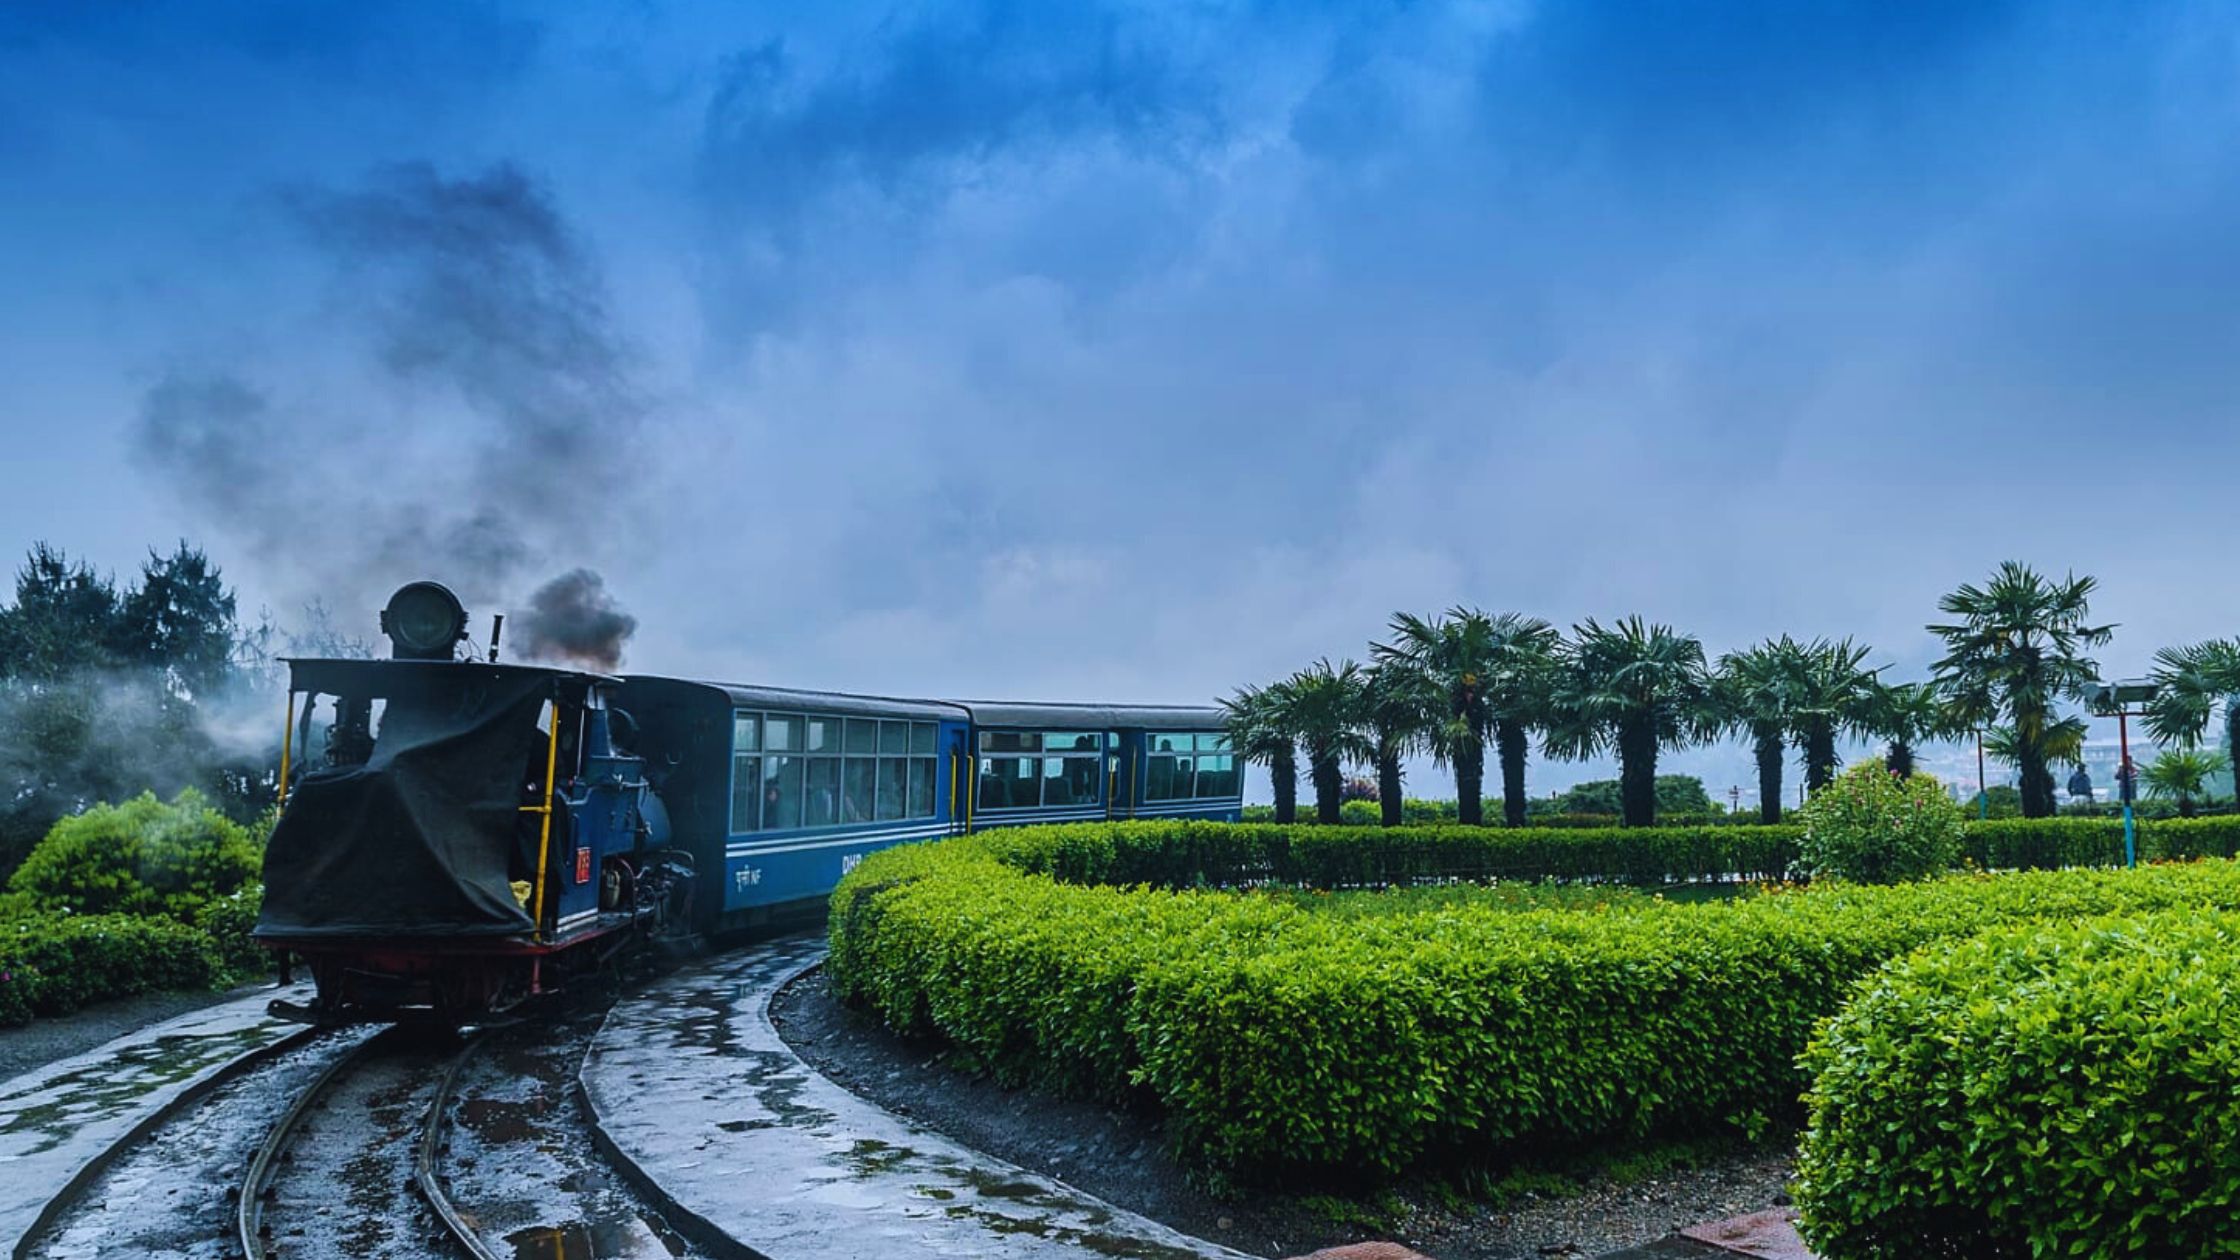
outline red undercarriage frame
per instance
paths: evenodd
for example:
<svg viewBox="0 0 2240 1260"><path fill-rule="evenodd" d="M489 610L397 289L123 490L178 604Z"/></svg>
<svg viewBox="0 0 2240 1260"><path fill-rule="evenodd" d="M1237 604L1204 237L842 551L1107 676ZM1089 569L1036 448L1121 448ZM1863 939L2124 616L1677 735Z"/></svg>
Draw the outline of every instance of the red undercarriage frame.
<svg viewBox="0 0 2240 1260"><path fill-rule="evenodd" d="M272 1011L286 1018L321 1024L421 1020L451 1024L468 1023L502 1012L572 976L594 969L608 952L594 945L629 927L625 924L590 925L547 942L524 937L476 938L259 938L265 949L292 952L308 966L319 992L315 1004L308 1008L276 1001Z"/></svg>

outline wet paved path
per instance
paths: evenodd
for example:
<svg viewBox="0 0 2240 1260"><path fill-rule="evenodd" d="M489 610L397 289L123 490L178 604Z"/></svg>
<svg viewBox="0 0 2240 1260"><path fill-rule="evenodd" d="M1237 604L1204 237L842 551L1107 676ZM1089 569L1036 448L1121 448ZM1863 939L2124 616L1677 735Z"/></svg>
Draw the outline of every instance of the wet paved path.
<svg viewBox="0 0 2240 1260"><path fill-rule="evenodd" d="M277 991L266 989L150 1026L85 1052L0 1083L0 1246L13 1250L33 1225L42 1209L81 1169L136 1126L238 1056L280 1039L301 1027L270 1018L264 1008Z"/></svg>
<svg viewBox="0 0 2240 1260"><path fill-rule="evenodd" d="M620 1157L689 1214L770 1260L836 1260L865 1256L1046 1258L1096 1256L1170 1260L1242 1260L1243 1254L1185 1235L1060 1183L975 1151L863 1101L810 1069L782 1042L767 1016L769 1001L785 981L823 956L822 939L795 936L683 970L613 1008L584 1062L580 1077L597 1123Z"/></svg>

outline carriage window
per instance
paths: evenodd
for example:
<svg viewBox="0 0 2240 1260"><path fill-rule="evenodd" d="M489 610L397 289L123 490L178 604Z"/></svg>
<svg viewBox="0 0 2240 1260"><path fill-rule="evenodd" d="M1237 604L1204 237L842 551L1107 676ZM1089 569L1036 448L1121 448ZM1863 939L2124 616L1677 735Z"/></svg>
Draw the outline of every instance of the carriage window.
<svg viewBox="0 0 2240 1260"><path fill-rule="evenodd" d="M1045 760L1042 803L1046 805L1093 804L1099 800L1098 781L1100 756L1093 755L1085 757L1050 757Z"/></svg>
<svg viewBox="0 0 2240 1260"><path fill-rule="evenodd" d="M771 756L763 759L763 793L761 826L766 829L794 828L801 825L802 803L803 759L798 757Z"/></svg>
<svg viewBox="0 0 2240 1260"><path fill-rule="evenodd" d="M1145 798L1149 800L1170 800L1189 799L1193 796L1195 760L1189 756L1180 756L1164 751L1152 753L1147 762ZM1186 744L1188 737L1181 737Z"/></svg>
<svg viewBox="0 0 2240 1260"><path fill-rule="evenodd" d="M732 794L729 825L732 832L752 831L759 825L760 785L760 763L759 756L761 726L759 714L734 712Z"/></svg>
<svg viewBox="0 0 2240 1260"><path fill-rule="evenodd" d="M1030 807L1039 804L1039 780L1042 759L1034 757L998 757L982 759L979 808L996 809Z"/></svg>
<svg viewBox="0 0 2240 1260"><path fill-rule="evenodd" d="M730 829L734 833L754 830L758 827L761 778L759 758L752 755L734 756Z"/></svg>
<svg viewBox="0 0 2240 1260"><path fill-rule="evenodd" d="M876 817L882 821L899 819L905 816L904 812L907 765L906 759L898 757L882 757L879 761L877 782Z"/></svg>
<svg viewBox="0 0 2240 1260"><path fill-rule="evenodd" d="M908 783L908 817L926 817L936 813L935 798L935 759L931 757L916 757L909 760Z"/></svg>
<svg viewBox="0 0 2240 1260"><path fill-rule="evenodd" d="M1217 754L1199 756L1195 796L1200 799L1233 796L1237 794L1238 782L1232 754Z"/></svg>
<svg viewBox="0 0 2240 1260"><path fill-rule="evenodd" d="M876 759L868 757L847 757L844 763L841 822L854 823L873 821L875 816L875 801Z"/></svg>
<svg viewBox="0 0 2240 1260"><path fill-rule="evenodd" d="M1220 753L1229 751L1229 742L1226 734L1212 733L1201 733L1196 736L1195 744L1198 751Z"/></svg>
<svg viewBox="0 0 2240 1260"><path fill-rule="evenodd" d="M803 826L831 826L838 820L840 799L840 759L835 757L806 757L806 772Z"/></svg>
<svg viewBox="0 0 2240 1260"><path fill-rule="evenodd" d="M935 816L937 812L933 767L937 728L931 723L794 714L741 713L734 714L734 774L731 815L732 832L818 827ZM914 782L915 752L923 761L924 785Z"/></svg>
<svg viewBox="0 0 2240 1260"><path fill-rule="evenodd" d="M1021 732L988 731L981 734L981 749L986 752L1036 752L1042 749L1042 738L1039 733Z"/></svg>

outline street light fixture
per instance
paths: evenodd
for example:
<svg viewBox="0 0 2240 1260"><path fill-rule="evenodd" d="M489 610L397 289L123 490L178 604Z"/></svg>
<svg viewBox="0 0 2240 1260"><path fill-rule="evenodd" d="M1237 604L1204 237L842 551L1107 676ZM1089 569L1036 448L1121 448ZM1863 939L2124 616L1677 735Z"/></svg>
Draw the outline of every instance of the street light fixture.
<svg viewBox="0 0 2240 1260"><path fill-rule="evenodd" d="M2122 802L2127 866L2136 866L2136 839L2134 806L2137 774L2128 752L2128 717L2143 712L2143 707L2153 701L2160 688L2152 679L2130 679L2096 683L2090 690L2089 701L2097 716L2116 716L2119 720L2119 757L2118 784Z"/></svg>

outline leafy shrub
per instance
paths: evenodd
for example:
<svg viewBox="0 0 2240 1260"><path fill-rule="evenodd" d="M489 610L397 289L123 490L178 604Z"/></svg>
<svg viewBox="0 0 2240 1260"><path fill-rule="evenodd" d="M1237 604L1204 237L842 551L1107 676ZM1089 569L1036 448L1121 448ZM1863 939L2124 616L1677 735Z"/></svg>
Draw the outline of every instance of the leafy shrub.
<svg viewBox="0 0 2240 1260"><path fill-rule="evenodd" d="M1812 795L1800 812L1803 828L1798 847L1798 865L1806 874L1872 883L1885 883L1924 878L1956 866L1962 850L1962 814L1933 777L1917 773L1902 781L1890 774L1877 759L1855 764Z"/></svg>
<svg viewBox="0 0 2240 1260"><path fill-rule="evenodd" d="M210 807L201 795L189 788L166 804L148 792L118 805L98 805L56 823L9 880L9 891L25 895L39 912L64 911L84 915L112 914L163 915L188 923L204 905L257 878L262 853L248 831Z"/></svg>
<svg viewBox="0 0 2240 1260"><path fill-rule="evenodd" d="M1815 1075L1797 1188L1806 1237L1829 1260L2070 1255L2202 1256L2240 1251L2240 1162L2240 917L2172 914L2012 928L1903 958L1879 971L1814 1040L1803 1061Z"/></svg>
<svg viewBox="0 0 2240 1260"><path fill-rule="evenodd" d="M252 935L261 907L262 883L250 883L204 904L196 913L194 923L209 939L228 970L235 978L252 976L267 970L272 957L253 940Z"/></svg>
<svg viewBox="0 0 2240 1260"><path fill-rule="evenodd" d="M0 926L0 973L10 978L0 985L0 1021L21 1022L32 1014L66 1014L90 1002L162 989L211 987L229 979L226 965L213 941L199 929L161 918L102 915L30 919Z"/></svg>
<svg viewBox="0 0 2240 1260"><path fill-rule="evenodd" d="M1192 871L1241 873L1325 861L1357 874L1359 858L1316 846L1340 830L1137 824L1004 830L872 854L833 894L831 974L836 992L910 1035L941 1037L1002 1080L1162 1110L1180 1155L1202 1172L1249 1177L1294 1169L1392 1171L1449 1154L1508 1155L1546 1145L1733 1128L1749 1132L1798 1115L1799 1052L1862 974L1918 946L2032 918L2180 907L2240 908L2240 867L2223 861L2124 871L1961 876L1892 886L1834 884L1722 904L1535 910L1448 903L1382 916L1315 914L1289 898L1196 890ZM1433 828L1410 841L1429 854L1518 832ZM1538 845L1578 838L1548 831Z"/></svg>

